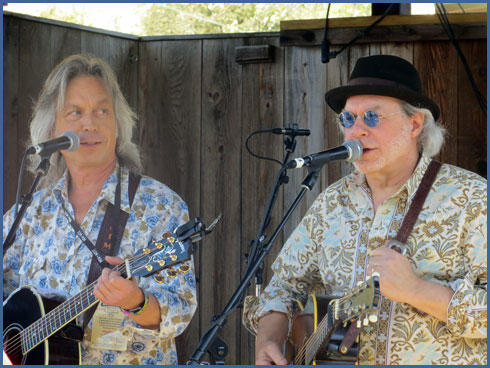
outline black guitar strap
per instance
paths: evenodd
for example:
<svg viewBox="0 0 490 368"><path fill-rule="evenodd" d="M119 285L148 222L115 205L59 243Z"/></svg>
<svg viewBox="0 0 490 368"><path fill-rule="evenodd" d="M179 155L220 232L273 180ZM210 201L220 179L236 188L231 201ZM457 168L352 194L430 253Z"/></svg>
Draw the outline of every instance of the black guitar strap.
<svg viewBox="0 0 490 368"><path fill-rule="evenodd" d="M96 243L96 248L103 257L108 256L113 256L117 255L119 250L121 241L129 214L121 209L119 205L116 206L109 203L102 223ZM128 192L130 208L131 208L141 177L130 172L128 183ZM102 271L102 267L94 256L92 259L86 285L89 285L99 277ZM86 327L93 315L97 306L97 304L86 311L83 316L82 329ZM113 230L113 223L115 228Z"/></svg>

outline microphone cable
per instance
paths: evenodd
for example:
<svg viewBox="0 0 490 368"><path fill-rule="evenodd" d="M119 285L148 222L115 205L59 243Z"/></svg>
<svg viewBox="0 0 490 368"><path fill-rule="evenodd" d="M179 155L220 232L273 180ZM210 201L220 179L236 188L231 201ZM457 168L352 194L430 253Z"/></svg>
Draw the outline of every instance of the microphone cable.
<svg viewBox="0 0 490 368"><path fill-rule="evenodd" d="M268 129L266 130L261 130L255 131L248 135L245 142L245 146L248 152L253 156L260 159L267 160L274 162L282 166L281 162L273 158L262 156L256 154L249 148L248 143L249 139L253 137L253 136L257 134L268 133L272 133L272 130Z"/></svg>
<svg viewBox="0 0 490 368"><path fill-rule="evenodd" d="M392 7L393 7L394 3L391 3L389 7L385 11L377 20L363 30L359 31L359 34L346 44L339 50L330 52L329 49L330 43L328 40L328 23L330 7L331 3L329 3L327 10L324 38L321 45L321 51L322 63L326 63L330 61L329 60L334 58L359 39L366 36L377 24L387 16Z"/></svg>

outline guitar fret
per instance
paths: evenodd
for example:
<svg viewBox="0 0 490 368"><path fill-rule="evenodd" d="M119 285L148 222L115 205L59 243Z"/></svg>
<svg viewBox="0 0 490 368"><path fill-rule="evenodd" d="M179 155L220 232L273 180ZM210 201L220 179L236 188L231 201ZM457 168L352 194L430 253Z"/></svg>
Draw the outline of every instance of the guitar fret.
<svg viewBox="0 0 490 368"><path fill-rule="evenodd" d="M24 329L19 334L22 353L26 354L41 343L47 339L57 331L98 301L93 292L97 283L94 282L81 291L52 310ZM131 274L144 277L148 276L147 272L152 266L154 272L191 258L187 243L183 244L176 234L171 243L165 238L158 241L158 247L152 241L146 249L139 251L130 259L114 268L124 277Z"/></svg>

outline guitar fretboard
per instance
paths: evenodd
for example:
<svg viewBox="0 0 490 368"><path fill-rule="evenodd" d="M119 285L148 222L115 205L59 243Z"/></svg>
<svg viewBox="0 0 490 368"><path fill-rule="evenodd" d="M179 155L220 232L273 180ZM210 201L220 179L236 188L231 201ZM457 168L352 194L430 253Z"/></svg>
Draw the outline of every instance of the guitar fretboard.
<svg viewBox="0 0 490 368"><path fill-rule="evenodd" d="M22 349L22 353L25 354L34 348L38 345L85 311L98 302L98 300L93 293L97 282L94 282L77 294L61 304L20 332L20 336ZM125 263L114 268L124 274L125 269Z"/></svg>

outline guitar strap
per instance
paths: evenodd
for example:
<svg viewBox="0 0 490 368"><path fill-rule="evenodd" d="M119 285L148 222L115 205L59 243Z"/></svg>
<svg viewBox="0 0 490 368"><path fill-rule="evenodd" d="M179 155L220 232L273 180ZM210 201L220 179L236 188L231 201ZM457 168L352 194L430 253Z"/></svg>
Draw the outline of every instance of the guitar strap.
<svg viewBox="0 0 490 368"><path fill-rule="evenodd" d="M121 209L119 205L116 206L109 203L100 229L95 248L99 251L102 257L109 256L113 256L117 255L120 247L120 243L123 235L126 223L130 215ZM128 192L130 208L131 208L141 177L141 176L129 172ZM94 256L92 259L86 284L89 285L99 277L102 271L102 267ZM94 313L98 304L96 304L86 311L83 316L82 329L84 330ZM113 229L113 222L116 229Z"/></svg>
<svg viewBox="0 0 490 368"><path fill-rule="evenodd" d="M427 169L415 194L409 209L405 216L401 226L394 240L403 244L407 241L408 237L411 232L421 210L434 181L442 165L441 162L432 160ZM346 354L357 339L360 332L360 327L357 327L357 323L351 323L351 324L346 334L339 347L339 352ZM395 245L391 248L399 252L403 252L401 249Z"/></svg>

